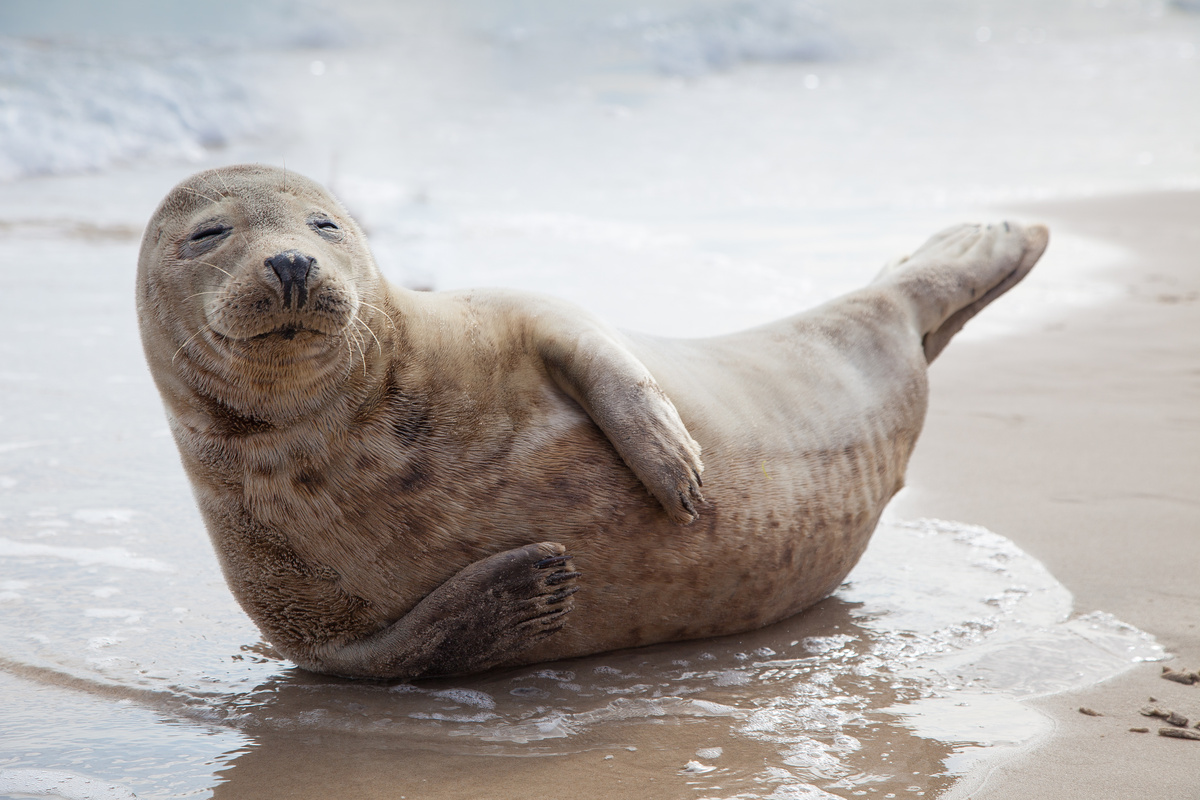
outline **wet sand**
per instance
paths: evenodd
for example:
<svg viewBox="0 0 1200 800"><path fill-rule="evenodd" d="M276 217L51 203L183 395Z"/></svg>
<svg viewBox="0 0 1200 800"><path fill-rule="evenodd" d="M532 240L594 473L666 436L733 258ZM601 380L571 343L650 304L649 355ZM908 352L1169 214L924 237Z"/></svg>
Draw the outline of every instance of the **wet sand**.
<svg viewBox="0 0 1200 800"><path fill-rule="evenodd" d="M1000 341L955 343L931 369L931 409L909 472L909 489L889 510L900 518L935 516L981 524L1008 537L1039 560L1076 595L1076 614L1101 609L1156 636L1178 658L1167 663L1176 668L1200 668L1200 253L1200 193L1180 192L1089 200L1007 209L1022 218L1044 220L1053 227L1109 241L1129 251L1122 267L1111 276L1124 290L1121 300L1048 323L1037 331ZM1200 686L1185 686L1160 679L1161 664L1147 664L1085 691L1048 696L1032 703L1054 720L1053 734L1017 758L970 775L944 796L991 800L1073 797L1195 797L1200 781L1200 742L1158 737L1159 722L1138 715L1151 696L1195 721L1200 715ZM1079 713L1080 705L1101 712L1101 718ZM1139 725L1151 728L1147 735L1127 731Z"/></svg>

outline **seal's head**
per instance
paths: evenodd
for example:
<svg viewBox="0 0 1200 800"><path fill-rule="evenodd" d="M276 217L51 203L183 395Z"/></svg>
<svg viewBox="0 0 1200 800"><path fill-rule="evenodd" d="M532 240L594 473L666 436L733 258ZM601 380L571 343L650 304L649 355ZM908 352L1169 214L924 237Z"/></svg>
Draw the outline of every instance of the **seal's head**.
<svg viewBox="0 0 1200 800"><path fill-rule="evenodd" d="M139 258L138 307L143 343L154 375L167 401L189 394L208 398L242 416L277 423L311 411L329 398L357 366L365 367L363 352L383 282L367 248L364 235L342 207L319 185L294 173L258 164L203 171L178 184L164 199L146 228Z"/></svg>

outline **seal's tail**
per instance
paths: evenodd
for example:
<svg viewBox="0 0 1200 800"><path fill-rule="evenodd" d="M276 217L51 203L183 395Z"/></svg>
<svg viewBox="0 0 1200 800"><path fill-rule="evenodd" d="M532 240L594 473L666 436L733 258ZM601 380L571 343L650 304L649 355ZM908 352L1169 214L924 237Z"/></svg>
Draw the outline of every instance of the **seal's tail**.
<svg viewBox="0 0 1200 800"><path fill-rule="evenodd" d="M938 233L911 255L890 264L876 278L876 284L892 284L911 304L927 361L931 362L969 319L1021 280L1034 266L1046 248L1049 234L1043 225L1022 226L1008 222L991 225L960 225Z"/></svg>

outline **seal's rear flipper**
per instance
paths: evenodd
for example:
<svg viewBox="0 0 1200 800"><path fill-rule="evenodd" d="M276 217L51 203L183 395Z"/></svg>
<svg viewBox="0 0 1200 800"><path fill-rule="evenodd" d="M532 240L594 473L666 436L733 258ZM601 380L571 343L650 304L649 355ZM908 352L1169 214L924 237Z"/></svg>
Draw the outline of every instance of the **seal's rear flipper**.
<svg viewBox="0 0 1200 800"><path fill-rule="evenodd" d="M994 225L963 225L948 229L934 236L910 257L886 266L875 283L896 286L909 301L914 312L926 359L930 363L969 319L1021 280L1034 266L1046 248L1049 234L1046 226L1036 225L1025 227L1006 222Z"/></svg>

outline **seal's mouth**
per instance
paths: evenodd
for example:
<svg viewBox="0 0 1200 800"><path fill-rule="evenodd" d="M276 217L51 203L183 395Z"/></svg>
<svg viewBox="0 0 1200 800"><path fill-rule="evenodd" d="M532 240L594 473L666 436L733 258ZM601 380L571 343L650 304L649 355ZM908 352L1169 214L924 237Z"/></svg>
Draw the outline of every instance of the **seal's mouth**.
<svg viewBox="0 0 1200 800"><path fill-rule="evenodd" d="M249 337L256 340L263 340L271 337L278 336L289 341L294 339L298 334L305 333L317 336L323 336L327 334L323 331L299 324L289 324Z"/></svg>
<svg viewBox="0 0 1200 800"><path fill-rule="evenodd" d="M274 357L285 357L289 351L305 352L339 346L348 326L353 324L357 308L356 297L335 274L327 273L320 285L309 286L304 304L300 305L297 286L292 286L287 296L292 298L292 303L275 287L260 280L257 274L248 272L226 282L218 292L208 295L201 311L210 330L220 335L224 344L241 343L238 349L260 349Z"/></svg>
<svg viewBox="0 0 1200 800"><path fill-rule="evenodd" d="M230 348L244 355L257 351L271 354L274 359L287 352L313 354L313 347L325 352L338 338L339 331L335 326L323 324L326 320L319 320L303 322L295 319L267 322L249 330L223 330L217 325L208 325L208 332L222 348Z"/></svg>

